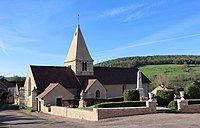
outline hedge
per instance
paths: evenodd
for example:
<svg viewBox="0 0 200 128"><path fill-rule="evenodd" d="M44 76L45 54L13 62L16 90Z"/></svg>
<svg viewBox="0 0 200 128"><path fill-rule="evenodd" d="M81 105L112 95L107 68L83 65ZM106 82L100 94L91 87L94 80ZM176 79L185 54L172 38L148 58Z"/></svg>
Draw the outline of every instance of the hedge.
<svg viewBox="0 0 200 128"><path fill-rule="evenodd" d="M137 107L146 106L146 102L142 101L124 101L122 102L106 102L97 104L92 107L97 108L105 108L120 107Z"/></svg>
<svg viewBox="0 0 200 128"><path fill-rule="evenodd" d="M139 101L140 97L139 99L139 91L134 89L130 90L125 90L124 93L124 101Z"/></svg>
<svg viewBox="0 0 200 128"><path fill-rule="evenodd" d="M200 104L200 99L188 99L188 105L195 104Z"/></svg>
<svg viewBox="0 0 200 128"><path fill-rule="evenodd" d="M174 100L174 91L164 90L157 90L157 95L156 93L157 97L157 101L159 106L167 106L170 102Z"/></svg>

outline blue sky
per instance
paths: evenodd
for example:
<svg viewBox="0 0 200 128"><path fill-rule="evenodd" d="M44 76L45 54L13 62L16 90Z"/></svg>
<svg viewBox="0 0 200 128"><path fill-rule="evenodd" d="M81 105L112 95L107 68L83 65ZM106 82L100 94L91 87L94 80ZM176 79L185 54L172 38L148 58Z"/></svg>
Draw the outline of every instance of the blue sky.
<svg viewBox="0 0 200 128"><path fill-rule="evenodd" d="M95 63L104 61L116 58L132 56L163 55L189 54L190 55L200 55L200 2L199 0L194 0L190 1L186 0L0 0L0 75L9 76L15 75L26 76L29 65L63 65L66 56L77 24L77 15L80 14L80 21L81 29L88 47Z"/></svg>

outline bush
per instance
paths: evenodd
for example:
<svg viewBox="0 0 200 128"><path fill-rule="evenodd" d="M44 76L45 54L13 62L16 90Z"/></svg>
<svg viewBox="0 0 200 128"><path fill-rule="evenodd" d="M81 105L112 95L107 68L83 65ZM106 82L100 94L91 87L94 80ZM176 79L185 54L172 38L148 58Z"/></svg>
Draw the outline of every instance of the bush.
<svg viewBox="0 0 200 128"><path fill-rule="evenodd" d="M101 103L94 105L94 108L105 108L120 107L133 107L146 106L146 103L143 101L131 101L133 102L127 101L129 102L125 101L123 102L107 102Z"/></svg>
<svg viewBox="0 0 200 128"><path fill-rule="evenodd" d="M187 86L186 90L187 98L192 99L200 99L200 82L195 82L191 85Z"/></svg>
<svg viewBox="0 0 200 128"><path fill-rule="evenodd" d="M30 112L34 112L33 111L32 107L24 106L26 107L22 108L23 109Z"/></svg>
<svg viewBox="0 0 200 128"><path fill-rule="evenodd" d="M133 90L125 90L124 93L124 101L139 101L140 97L139 99L139 91L137 90L131 89Z"/></svg>
<svg viewBox="0 0 200 128"><path fill-rule="evenodd" d="M174 100L174 91L164 90L157 90L157 101L159 106L167 106L170 102Z"/></svg>
<svg viewBox="0 0 200 128"><path fill-rule="evenodd" d="M168 105L168 108L172 110L176 110L178 108L177 105L177 101L173 100L175 101L171 101Z"/></svg>

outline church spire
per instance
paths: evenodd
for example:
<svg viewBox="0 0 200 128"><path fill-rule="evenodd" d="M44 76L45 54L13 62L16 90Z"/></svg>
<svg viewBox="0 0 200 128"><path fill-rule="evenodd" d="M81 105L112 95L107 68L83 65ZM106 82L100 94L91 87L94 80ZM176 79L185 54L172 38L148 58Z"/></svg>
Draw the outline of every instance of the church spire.
<svg viewBox="0 0 200 128"><path fill-rule="evenodd" d="M70 48L68 52L68 54L64 62L65 67L66 66L70 66L77 76L78 75L93 75L93 59L91 57L86 44L80 28L80 25L78 24L75 32L72 41Z"/></svg>

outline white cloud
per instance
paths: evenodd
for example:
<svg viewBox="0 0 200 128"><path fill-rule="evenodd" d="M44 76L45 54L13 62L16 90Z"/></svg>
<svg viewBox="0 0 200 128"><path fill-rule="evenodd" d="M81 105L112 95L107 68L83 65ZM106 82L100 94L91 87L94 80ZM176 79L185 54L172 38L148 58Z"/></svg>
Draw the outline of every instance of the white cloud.
<svg viewBox="0 0 200 128"><path fill-rule="evenodd" d="M141 18L147 16L151 15L155 13L157 13L153 11L153 9L162 5L166 2L164 1L158 2L154 2L154 4L151 0L151 3L145 2L147 3L136 3L129 5L122 6L117 8L114 8L110 10L106 11L101 15L98 17L101 18L112 17L121 15L123 19L123 22L126 22L132 20Z"/></svg>
<svg viewBox="0 0 200 128"><path fill-rule="evenodd" d="M135 4L133 5L123 6L116 8L110 10L103 13L100 17L102 18L107 17L111 17L116 16L122 14L126 12L135 10L143 6L143 4Z"/></svg>
<svg viewBox="0 0 200 128"><path fill-rule="evenodd" d="M1 51L6 54L7 54L6 49L4 45L3 41L0 40L0 51Z"/></svg>
<svg viewBox="0 0 200 128"><path fill-rule="evenodd" d="M139 19L143 17L149 16L156 13L153 9L154 9L164 4L165 2L166 1L163 1L154 3L148 4L146 4L141 8L132 12L127 16L126 17L124 21L125 22L136 19Z"/></svg>

